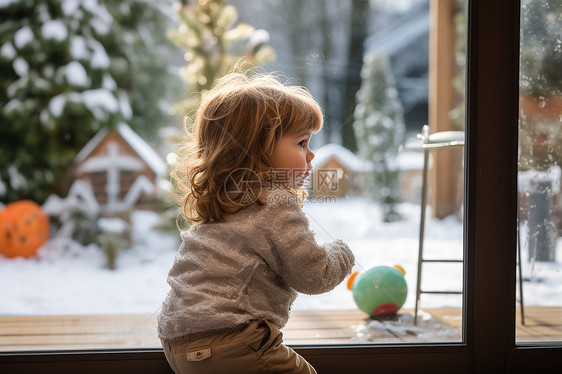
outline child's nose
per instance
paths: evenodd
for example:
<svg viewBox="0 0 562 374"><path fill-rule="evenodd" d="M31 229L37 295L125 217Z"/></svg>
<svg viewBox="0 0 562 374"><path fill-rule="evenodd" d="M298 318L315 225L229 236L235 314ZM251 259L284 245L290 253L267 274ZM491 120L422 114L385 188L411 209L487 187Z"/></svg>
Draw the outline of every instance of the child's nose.
<svg viewBox="0 0 562 374"><path fill-rule="evenodd" d="M310 149L307 155L307 161L309 162L314 159L315 155Z"/></svg>

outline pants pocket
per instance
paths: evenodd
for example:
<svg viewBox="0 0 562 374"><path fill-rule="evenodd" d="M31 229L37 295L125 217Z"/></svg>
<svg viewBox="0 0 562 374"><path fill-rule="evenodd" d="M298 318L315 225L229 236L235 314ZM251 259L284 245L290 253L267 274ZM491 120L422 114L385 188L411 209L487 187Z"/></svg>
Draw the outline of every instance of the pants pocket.
<svg viewBox="0 0 562 374"><path fill-rule="evenodd" d="M257 353L262 353L266 351L278 341L281 342L282 338L282 334L279 329L272 325L266 321L260 321L257 326L254 333L248 341L248 345L251 350Z"/></svg>

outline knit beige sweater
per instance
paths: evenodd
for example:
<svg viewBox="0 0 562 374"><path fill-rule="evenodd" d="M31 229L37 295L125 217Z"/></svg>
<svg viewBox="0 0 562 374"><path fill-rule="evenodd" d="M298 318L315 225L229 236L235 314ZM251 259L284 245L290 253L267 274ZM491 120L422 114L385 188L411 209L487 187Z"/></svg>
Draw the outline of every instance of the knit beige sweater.
<svg viewBox="0 0 562 374"><path fill-rule="evenodd" d="M226 217L223 222L197 225L181 234L183 240L168 276L168 282L171 288L164 302L158 320L159 338L168 339L194 333L238 326L252 320L265 319L281 328L286 324L291 306L298 292L309 294L320 294L331 290L349 274L354 264L354 256L346 244L340 240L320 245L316 241L297 198L284 189L269 189L263 192L267 198L266 204L261 206L252 205Z"/></svg>

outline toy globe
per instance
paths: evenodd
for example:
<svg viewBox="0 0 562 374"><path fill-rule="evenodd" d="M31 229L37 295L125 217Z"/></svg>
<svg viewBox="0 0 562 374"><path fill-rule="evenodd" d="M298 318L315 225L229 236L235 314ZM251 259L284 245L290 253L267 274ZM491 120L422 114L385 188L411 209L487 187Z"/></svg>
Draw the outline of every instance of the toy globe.
<svg viewBox="0 0 562 374"><path fill-rule="evenodd" d="M0 212L0 254L10 258L21 256L27 258L34 256L42 245L46 242L49 236L49 220L39 205L29 199L6 204L4 211Z"/></svg>
<svg viewBox="0 0 562 374"><path fill-rule="evenodd" d="M347 286L353 293L353 298L359 309L366 313L372 317L378 317L391 315L395 314L403 305L407 296L407 285L404 276L405 272L400 266L396 265L395 267L381 266L374 267L361 274L358 272L353 273L348 280Z"/></svg>

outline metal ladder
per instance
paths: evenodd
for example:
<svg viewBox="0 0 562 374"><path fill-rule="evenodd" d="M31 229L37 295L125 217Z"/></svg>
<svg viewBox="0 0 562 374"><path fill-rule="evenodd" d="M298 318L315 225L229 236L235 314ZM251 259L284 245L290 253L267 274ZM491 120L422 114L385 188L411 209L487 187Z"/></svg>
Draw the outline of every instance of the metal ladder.
<svg viewBox="0 0 562 374"><path fill-rule="evenodd" d="M421 202L421 211L419 237L419 243L417 273L416 296L414 322L417 326L420 297L422 293L433 294L462 294L462 291L434 291L421 289L422 269L423 263L463 263L463 259L425 259L423 256L423 250L425 223L427 196L427 189L429 150L457 147L464 147L464 131L446 131L429 134L429 128L426 124L422 129L421 134L418 134L419 143L412 145L408 145L407 148L413 150L422 150L424 155L422 181ZM524 311L521 264L521 240L518 226L517 233L518 233L517 242L517 255L518 259L517 264L518 269L519 283L521 319L522 325L525 325Z"/></svg>
<svg viewBox="0 0 562 374"><path fill-rule="evenodd" d="M412 150L422 150L424 155L422 181L421 202L421 211L419 237L418 259L417 272L416 296L414 322L417 326L420 297L422 293L433 294L462 294L462 291L434 291L421 289L422 269L423 263L462 263L464 260L452 259L424 259L423 252L424 238L428 183L429 155L430 150L457 147L464 147L464 132L460 131L446 131L429 134L429 128L426 124L422 129L421 134L418 134L419 143L407 147Z"/></svg>

